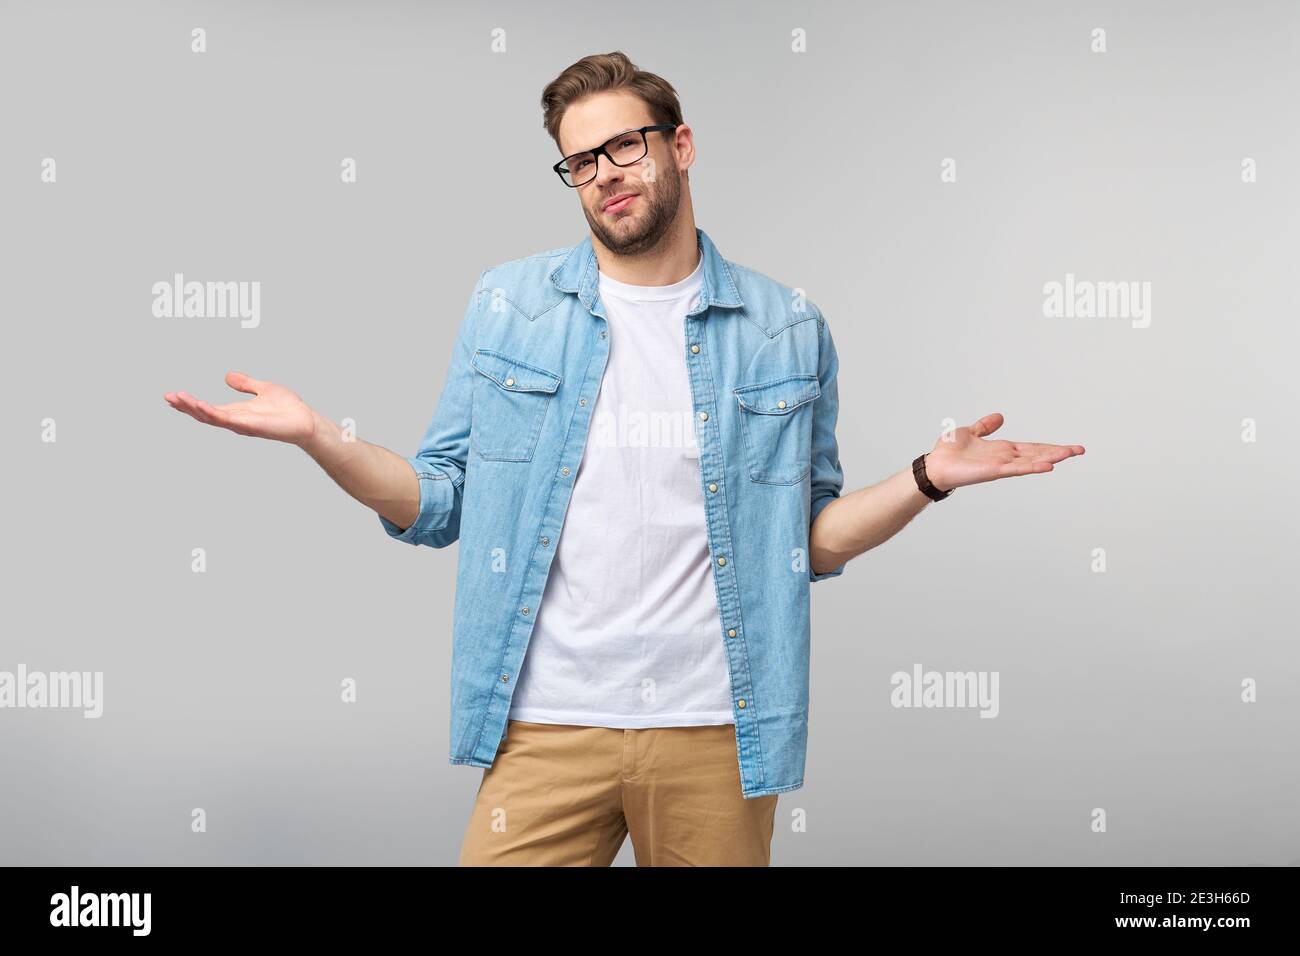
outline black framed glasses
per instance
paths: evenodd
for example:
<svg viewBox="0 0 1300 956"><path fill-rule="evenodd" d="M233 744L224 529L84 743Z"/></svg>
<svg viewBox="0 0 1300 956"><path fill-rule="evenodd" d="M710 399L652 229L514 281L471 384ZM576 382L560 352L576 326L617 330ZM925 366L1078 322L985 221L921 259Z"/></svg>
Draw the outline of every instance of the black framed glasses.
<svg viewBox="0 0 1300 956"><path fill-rule="evenodd" d="M573 188L584 185L594 179L597 173L599 155L604 155L616 166L624 167L632 165L644 158L648 151L647 133L654 131L671 131L677 129L677 124L656 124L621 132L612 137L599 147L567 156L552 167L566 185Z"/></svg>

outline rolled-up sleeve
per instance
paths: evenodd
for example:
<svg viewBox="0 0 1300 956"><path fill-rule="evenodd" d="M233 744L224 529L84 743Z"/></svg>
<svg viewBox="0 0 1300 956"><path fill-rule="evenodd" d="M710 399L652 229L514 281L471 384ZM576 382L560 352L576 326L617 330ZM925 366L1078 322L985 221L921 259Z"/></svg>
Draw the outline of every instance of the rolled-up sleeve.
<svg viewBox="0 0 1300 956"><path fill-rule="evenodd" d="M378 516L381 524L390 537L411 544L439 548L447 546L459 539L460 520L470 435L474 370L471 364L476 319L487 270L480 275L461 321L446 378L430 424L425 432L417 454L406 458L419 480L419 513L410 527L404 529L382 515Z"/></svg>
<svg viewBox="0 0 1300 956"><path fill-rule="evenodd" d="M844 482L843 472L839 459L836 431L838 412L838 391L837 387L838 361L834 344L826 318L819 313L819 360L818 367L819 395L813 404L810 528L827 505L840 496ZM844 571L845 563L822 574L814 573L810 559L808 566L810 581L819 581L840 575Z"/></svg>

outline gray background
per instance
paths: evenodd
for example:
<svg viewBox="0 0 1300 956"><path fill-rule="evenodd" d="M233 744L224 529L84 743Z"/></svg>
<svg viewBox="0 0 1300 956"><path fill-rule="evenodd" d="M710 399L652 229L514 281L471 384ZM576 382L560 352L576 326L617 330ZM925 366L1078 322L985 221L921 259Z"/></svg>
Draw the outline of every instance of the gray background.
<svg viewBox="0 0 1300 956"><path fill-rule="evenodd" d="M581 55L619 49L676 85L699 152L691 177L698 220L726 257L806 290L831 321L841 360L839 438L848 491L877 482L931 446L948 416L963 424L996 409L1008 418L998 437L1084 444L1089 451L1050 474L965 488L813 592L814 644L807 784L779 800L773 864L1280 864L1299 860L1295 599L1296 397L1300 19L1296 3L737 4L9 3L0 8L0 86L5 90L0 175L5 350L4 622L0 669L104 671L105 715L96 722L69 711L0 710L0 862L25 864L454 863L481 770L447 765L449 639L456 553L395 544L299 450L202 426L164 404L169 389L229 402L228 368L287 384L332 419L355 418L361 437L411 455L433 410L466 296L486 265L580 240L587 230L575 198L547 168L557 157L537 104L543 85ZM150 286L179 270L192 279L262 281L262 326L243 330L236 319L154 319ZM1000 671L1001 714L891 708L889 676L918 662L928 669ZM1042 285L1066 276L1153 283L1152 320L1043 318ZM338 182L342 157L358 158L359 183ZM458 156L480 149L473 179L460 178ZM188 52L193 26L208 29L208 53ZM359 681L358 704L338 702L343 677ZM1239 702L1244 677L1259 680L1259 703ZM58 184L38 181L45 156L58 160ZM1092 28L1107 29L1108 53L1089 52ZM207 549L208 573L190 572L191 548ZM207 810L208 833L190 833L191 808ZM1107 809L1108 833L1090 832L1091 808ZM958 182L938 181L943 157L958 160ZM44 417L58 420L57 444L38 441ZM1242 157L1258 161L1259 182L1240 182ZM790 52L791 29L807 30L808 53ZM1258 419L1258 443L1240 441L1244 417ZM494 27L507 30L507 53L490 52ZM1107 549L1108 573L1089 570L1096 547Z"/></svg>

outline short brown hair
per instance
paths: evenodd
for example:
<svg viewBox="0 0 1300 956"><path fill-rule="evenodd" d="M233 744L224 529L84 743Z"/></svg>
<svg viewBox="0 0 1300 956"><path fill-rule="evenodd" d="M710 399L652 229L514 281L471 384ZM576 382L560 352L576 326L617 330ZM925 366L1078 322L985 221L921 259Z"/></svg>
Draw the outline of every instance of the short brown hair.
<svg viewBox="0 0 1300 956"><path fill-rule="evenodd" d="M544 126L559 147L559 125L568 107L580 99L599 92L627 89L646 103L655 122L680 125L684 122L676 92L670 83L658 75L638 69L623 52L614 52L586 56L569 66L543 90L541 99L544 115Z"/></svg>

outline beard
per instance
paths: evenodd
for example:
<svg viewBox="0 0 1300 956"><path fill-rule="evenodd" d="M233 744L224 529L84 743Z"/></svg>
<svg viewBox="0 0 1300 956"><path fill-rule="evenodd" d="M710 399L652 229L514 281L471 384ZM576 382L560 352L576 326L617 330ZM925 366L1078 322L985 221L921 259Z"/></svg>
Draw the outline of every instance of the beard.
<svg viewBox="0 0 1300 956"><path fill-rule="evenodd" d="M643 204L637 215L627 215L611 224L591 213L584 204L583 209L591 230L607 249L618 256L636 256L644 254L655 248L668 233L678 214L682 192L680 171L673 169L668 177L662 175L653 183L643 184L646 188L636 194Z"/></svg>

